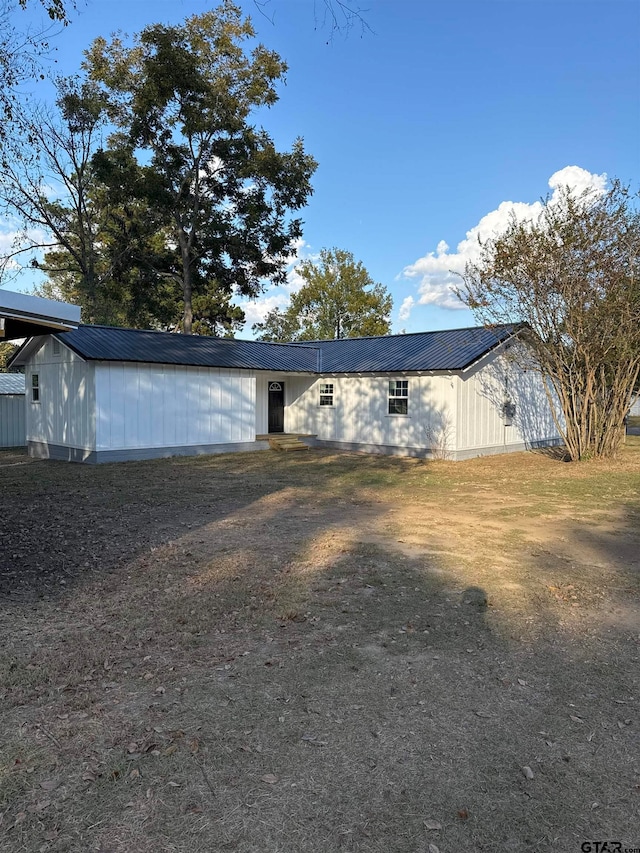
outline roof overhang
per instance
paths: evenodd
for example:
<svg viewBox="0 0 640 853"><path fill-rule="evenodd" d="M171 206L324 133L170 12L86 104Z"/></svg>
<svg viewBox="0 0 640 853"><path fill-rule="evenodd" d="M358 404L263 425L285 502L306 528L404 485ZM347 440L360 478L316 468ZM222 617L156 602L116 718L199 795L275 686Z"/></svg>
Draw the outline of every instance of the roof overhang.
<svg viewBox="0 0 640 853"><path fill-rule="evenodd" d="M80 306L25 294L6 291L0 288L0 340L12 340L46 334L57 331L68 331L77 328L80 322Z"/></svg>
<svg viewBox="0 0 640 853"><path fill-rule="evenodd" d="M503 338L499 340L479 357L473 360L460 369L452 372L457 373L464 376L476 370L489 360L509 349L512 345L515 339L517 339L523 327L522 323Z"/></svg>

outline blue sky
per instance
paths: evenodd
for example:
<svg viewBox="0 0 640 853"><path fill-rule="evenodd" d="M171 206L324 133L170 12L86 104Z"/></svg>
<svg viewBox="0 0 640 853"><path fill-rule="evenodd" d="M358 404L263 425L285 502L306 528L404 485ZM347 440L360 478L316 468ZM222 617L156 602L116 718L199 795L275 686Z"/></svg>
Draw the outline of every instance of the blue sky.
<svg viewBox="0 0 640 853"><path fill-rule="evenodd" d="M283 149L299 134L319 163L312 200L303 212L305 227L300 256L311 257L325 247L349 249L394 296L393 331L450 328L473 324L473 316L457 307L448 287L474 249L477 232L485 236L503 225L514 202L523 213L559 183L602 186L606 176L618 177L637 188L640 162L640 0L362 0L362 16L370 29L333 33L323 22L323 0L242 0L239 5L252 17L260 40L287 60L289 72L278 103L262 117L263 124ZM53 39L59 69L66 74L76 71L91 40L119 29L132 34L151 22L175 23L216 4L196 0L80 0L70 25ZM244 306L249 320L242 337L250 336L250 325L268 309L285 303L288 288L269 289L259 301ZM293 273L288 289L300 284Z"/></svg>

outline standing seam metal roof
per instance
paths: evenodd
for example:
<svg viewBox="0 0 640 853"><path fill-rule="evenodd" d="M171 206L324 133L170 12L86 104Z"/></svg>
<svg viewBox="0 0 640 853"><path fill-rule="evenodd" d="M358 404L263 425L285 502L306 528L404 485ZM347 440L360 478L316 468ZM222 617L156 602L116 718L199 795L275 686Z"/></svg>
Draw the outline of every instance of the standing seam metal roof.
<svg viewBox="0 0 640 853"><path fill-rule="evenodd" d="M100 360L153 363L245 369L315 372L318 361L318 347L297 348L286 344L272 344L206 336L190 336L171 333L85 325L73 331L57 334L57 338L79 355L88 360Z"/></svg>
<svg viewBox="0 0 640 853"><path fill-rule="evenodd" d="M4 395L25 394L25 379L24 374L4 374L0 373L0 394Z"/></svg>
<svg viewBox="0 0 640 853"><path fill-rule="evenodd" d="M119 361L310 373L362 373L440 371L464 370L517 331L517 326L478 327L390 336L283 344L106 327L83 325L75 330L56 334L57 338L85 360Z"/></svg>
<svg viewBox="0 0 640 853"><path fill-rule="evenodd" d="M517 327L510 325L491 328L480 327L390 336L315 342L321 351L323 372L349 372L360 373L464 370L515 332Z"/></svg>

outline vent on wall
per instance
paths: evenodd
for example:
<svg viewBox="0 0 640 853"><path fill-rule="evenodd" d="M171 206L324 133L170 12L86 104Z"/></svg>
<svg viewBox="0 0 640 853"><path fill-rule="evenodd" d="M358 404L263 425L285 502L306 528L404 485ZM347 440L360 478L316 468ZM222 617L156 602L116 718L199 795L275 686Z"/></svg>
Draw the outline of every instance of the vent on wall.
<svg viewBox="0 0 640 853"><path fill-rule="evenodd" d="M60 355L61 351L61 345L59 341L55 339L53 340L52 349L53 355Z"/></svg>

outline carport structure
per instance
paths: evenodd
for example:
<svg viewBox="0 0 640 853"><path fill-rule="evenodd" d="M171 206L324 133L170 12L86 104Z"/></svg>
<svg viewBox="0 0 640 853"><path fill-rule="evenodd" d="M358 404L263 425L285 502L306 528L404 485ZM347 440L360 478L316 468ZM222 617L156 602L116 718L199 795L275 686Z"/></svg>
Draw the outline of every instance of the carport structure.
<svg viewBox="0 0 640 853"><path fill-rule="evenodd" d="M69 331L75 329L80 322L80 306L0 289L0 342L32 337L58 331Z"/></svg>

